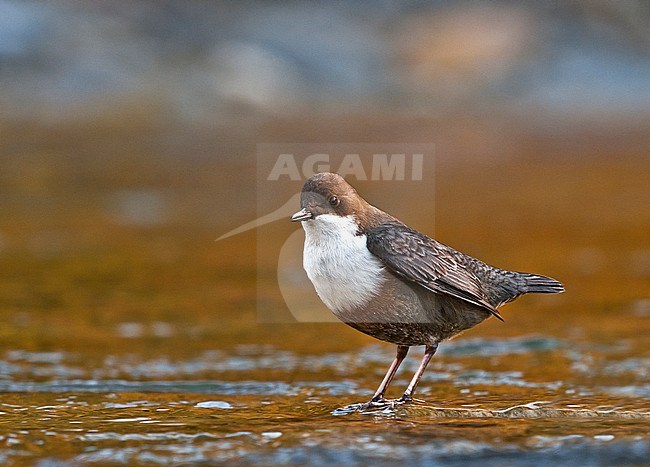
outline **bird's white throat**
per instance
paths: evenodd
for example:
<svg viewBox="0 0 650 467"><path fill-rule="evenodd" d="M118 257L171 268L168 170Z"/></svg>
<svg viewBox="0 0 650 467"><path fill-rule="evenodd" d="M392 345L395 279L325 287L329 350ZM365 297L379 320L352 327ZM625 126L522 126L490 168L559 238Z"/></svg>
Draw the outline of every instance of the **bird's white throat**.
<svg viewBox="0 0 650 467"><path fill-rule="evenodd" d="M383 264L366 248L366 235L357 235L358 227L352 215L344 217L330 214L323 214L310 221L302 222L305 233L305 241L303 257L303 266L318 295L327 307L335 313L341 312L362 306L378 293L384 279Z"/></svg>

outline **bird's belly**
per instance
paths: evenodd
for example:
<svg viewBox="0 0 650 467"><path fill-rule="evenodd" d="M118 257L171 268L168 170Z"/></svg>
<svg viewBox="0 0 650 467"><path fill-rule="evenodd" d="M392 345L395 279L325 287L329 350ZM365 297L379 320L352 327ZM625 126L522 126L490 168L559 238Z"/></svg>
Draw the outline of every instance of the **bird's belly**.
<svg viewBox="0 0 650 467"><path fill-rule="evenodd" d="M352 313L345 313L339 318L355 329L381 340L400 345L428 345L452 338L488 318L491 313L481 308L450 296L436 294L421 288L415 284L410 285L396 279L393 285L391 280L387 280L387 288L391 293L383 294L372 299L361 309L356 310Z"/></svg>

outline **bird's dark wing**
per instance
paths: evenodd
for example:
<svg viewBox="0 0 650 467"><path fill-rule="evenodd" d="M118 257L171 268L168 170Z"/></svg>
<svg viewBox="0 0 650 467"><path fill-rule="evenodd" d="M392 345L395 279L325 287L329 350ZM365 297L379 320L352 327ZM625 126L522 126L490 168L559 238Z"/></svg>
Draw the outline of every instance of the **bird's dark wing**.
<svg viewBox="0 0 650 467"><path fill-rule="evenodd" d="M452 296L485 309L499 319L503 320L496 309L488 301L488 297L482 289L480 281L467 266L463 258L463 254L420 233L400 223L390 222L366 230L368 250L380 259L392 272L405 279L416 283L433 292Z"/></svg>

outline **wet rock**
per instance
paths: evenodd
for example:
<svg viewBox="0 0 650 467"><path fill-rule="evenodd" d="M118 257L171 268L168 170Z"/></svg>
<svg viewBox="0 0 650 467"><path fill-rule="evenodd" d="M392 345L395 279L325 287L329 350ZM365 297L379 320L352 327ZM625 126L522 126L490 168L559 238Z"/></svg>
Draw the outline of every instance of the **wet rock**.
<svg viewBox="0 0 650 467"><path fill-rule="evenodd" d="M229 403L224 401L203 401L205 402L200 402L195 405L195 407L201 408L218 409L230 409L234 407Z"/></svg>

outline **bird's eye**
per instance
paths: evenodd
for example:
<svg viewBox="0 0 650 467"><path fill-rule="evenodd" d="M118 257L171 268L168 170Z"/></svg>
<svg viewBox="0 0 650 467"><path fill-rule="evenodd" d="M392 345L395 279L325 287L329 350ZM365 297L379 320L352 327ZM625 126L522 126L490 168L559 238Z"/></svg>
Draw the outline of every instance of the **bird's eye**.
<svg viewBox="0 0 650 467"><path fill-rule="evenodd" d="M340 202L340 200L335 196L333 195L328 198L328 201L331 206L337 206Z"/></svg>

